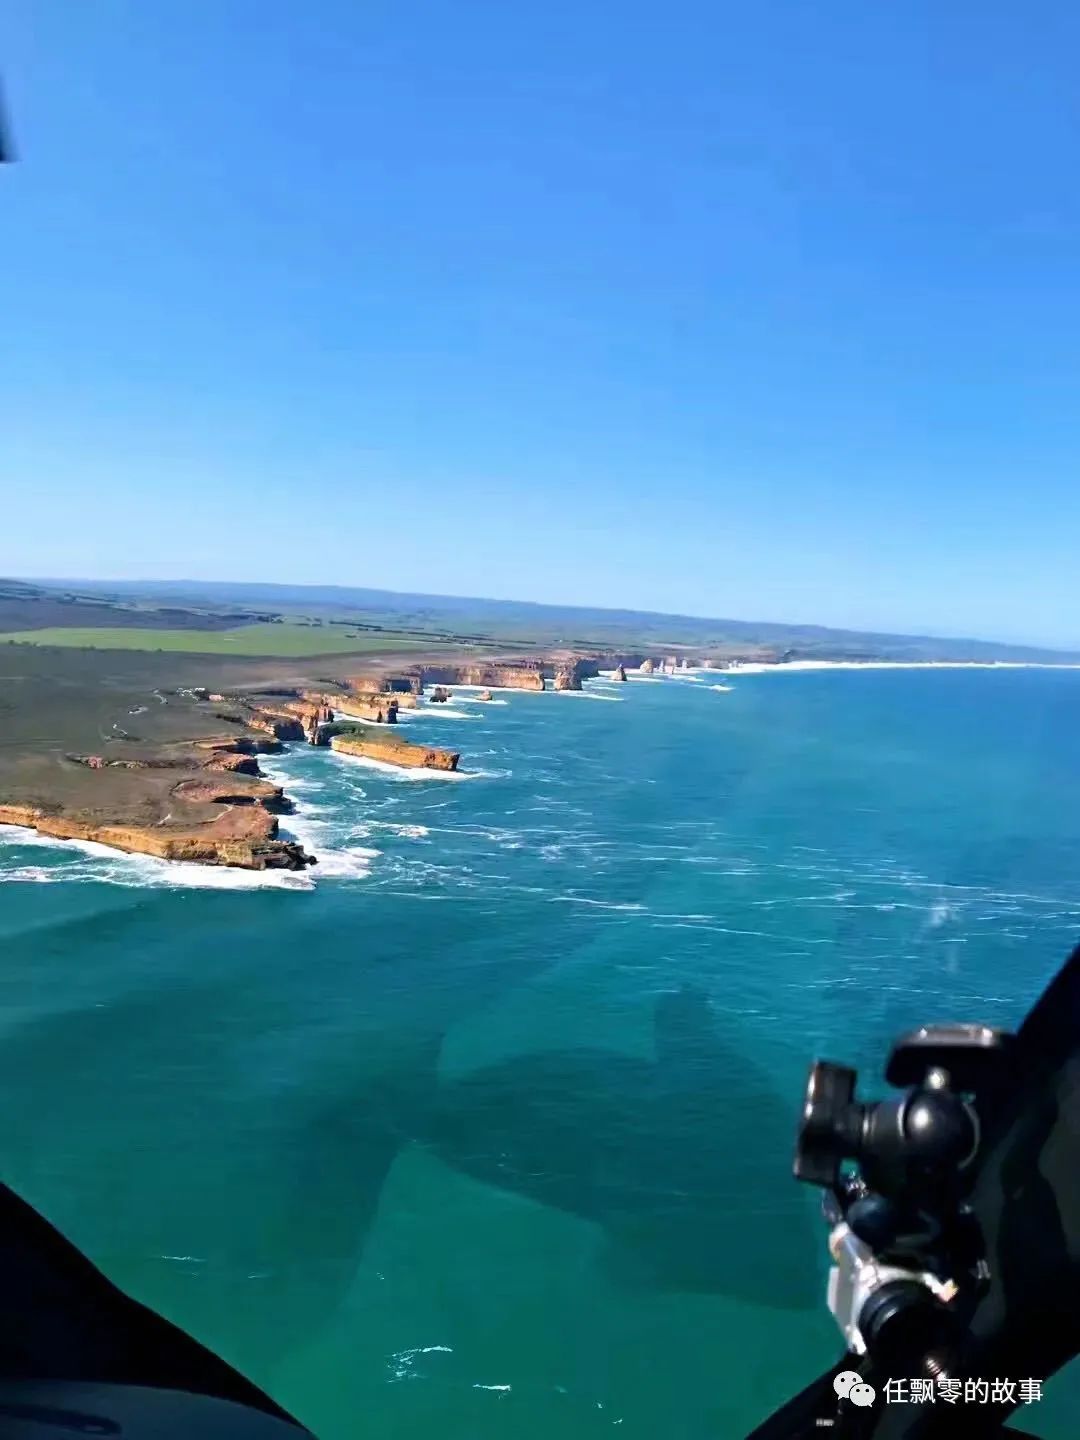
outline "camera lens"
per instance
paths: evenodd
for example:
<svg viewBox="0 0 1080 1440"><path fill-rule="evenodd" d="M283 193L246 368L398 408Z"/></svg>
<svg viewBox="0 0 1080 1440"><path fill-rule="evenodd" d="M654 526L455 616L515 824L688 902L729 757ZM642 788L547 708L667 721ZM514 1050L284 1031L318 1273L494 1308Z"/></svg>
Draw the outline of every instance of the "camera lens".
<svg viewBox="0 0 1080 1440"><path fill-rule="evenodd" d="M795 1177L806 1182L827 1187L835 1183L838 1165L843 1153L843 1141L854 1099L856 1073L853 1069L819 1060L812 1066L809 1074L803 1111L797 1137L794 1170Z"/></svg>

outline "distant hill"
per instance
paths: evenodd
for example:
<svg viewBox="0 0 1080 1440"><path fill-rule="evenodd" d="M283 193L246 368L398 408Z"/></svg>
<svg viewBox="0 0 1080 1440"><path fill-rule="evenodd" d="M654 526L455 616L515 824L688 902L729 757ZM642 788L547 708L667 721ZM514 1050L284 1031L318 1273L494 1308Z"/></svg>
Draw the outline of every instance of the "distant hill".
<svg viewBox="0 0 1080 1440"><path fill-rule="evenodd" d="M222 630L253 621L256 615L229 607L195 608L158 602L138 592L122 597L87 592L80 582L58 582L49 586L16 580L0 579L0 633L38 630L57 627L105 627Z"/></svg>
<svg viewBox="0 0 1080 1440"><path fill-rule="evenodd" d="M356 587L196 581L108 581L50 579L32 581L0 581L0 632L64 625L130 626L217 629L275 616L309 616L408 635L459 636L514 645L648 648L685 647L716 652L777 654L792 650L801 658L1080 662L1080 653L980 640L855 631L808 624L784 624L614 609L550 605L474 597L457 597Z"/></svg>

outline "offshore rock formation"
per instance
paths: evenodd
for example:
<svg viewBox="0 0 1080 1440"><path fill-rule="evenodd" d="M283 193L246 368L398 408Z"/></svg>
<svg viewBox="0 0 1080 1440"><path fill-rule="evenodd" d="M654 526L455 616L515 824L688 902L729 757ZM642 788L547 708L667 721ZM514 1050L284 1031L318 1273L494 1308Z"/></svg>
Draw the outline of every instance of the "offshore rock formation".
<svg viewBox="0 0 1080 1440"><path fill-rule="evenodd" d="M429 703L447 703L451 698L450 691L441 685L435 685L428 697Z"/></svg>
<svg viewBox="0 0 1080 1440"><path fill-rule="evenodd" d="M647 657L641 664L639 668L641 673L646 674L653 674L656 667L652 657Z"/></svg>
<svg viewBox="0 0 1080 1440"><path fill-rule="evenodd" d="M627 675L623 664L619 663L615 668L613 675L613 680L624 683L627 682Z"/></svg>
<svg viewBox="0 0 1080 1440"><path fill-rule="evenodd" d="M558 691L573 690L581 690L583 680L597 677L601 671L599 661L594 657L574 657L558 662L554 668L554 689Z"/></svg>
<svg viewBox="0 0 1080 1440"><path fill-rule="evenodd" d="M349 730L333 734L330 739L330 748L341 753L377 760L397 766L447 771L457 771L460 754L451 750L421 746L374 730Z"/></svg>

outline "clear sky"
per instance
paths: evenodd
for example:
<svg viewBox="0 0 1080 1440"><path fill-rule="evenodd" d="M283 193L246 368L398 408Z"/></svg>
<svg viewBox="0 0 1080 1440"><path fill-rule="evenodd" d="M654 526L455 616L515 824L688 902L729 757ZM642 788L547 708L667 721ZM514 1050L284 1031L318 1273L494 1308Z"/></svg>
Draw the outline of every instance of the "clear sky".
<svg viewBox="0 0 1080 1440"><path fill-rule="evenodd" d="M1080 531L1080 9L1064 0L816 0L642 4L630 0L10 0L0 19L0 63L21 161L0 175L0 573L338 583L1080 644L1075 555Z"/></svg>

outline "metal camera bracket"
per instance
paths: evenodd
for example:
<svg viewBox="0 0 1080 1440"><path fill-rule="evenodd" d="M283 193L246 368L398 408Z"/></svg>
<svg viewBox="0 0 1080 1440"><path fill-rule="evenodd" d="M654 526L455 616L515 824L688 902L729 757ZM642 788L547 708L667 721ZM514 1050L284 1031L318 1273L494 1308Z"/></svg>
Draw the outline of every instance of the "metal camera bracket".
<svg viewBox="0 0 1080 1440"><path fill-rule="evenodd" d="M980 1025L926 1026L899 1039L886 1066L886 1080L904 1093L873 1104L856 1100L856 1071L820 1060L811 1068L795 1157L795 1176L825 1189L825 1213L830 1223L828 1305L852 1354L897 1352L936 1342L949 1330L959 1298L979 1292L988 1275L977 1223L965 1201L975 1170L982 1130L977 1105L1001 1085L1013 1037Z"/></svg>

